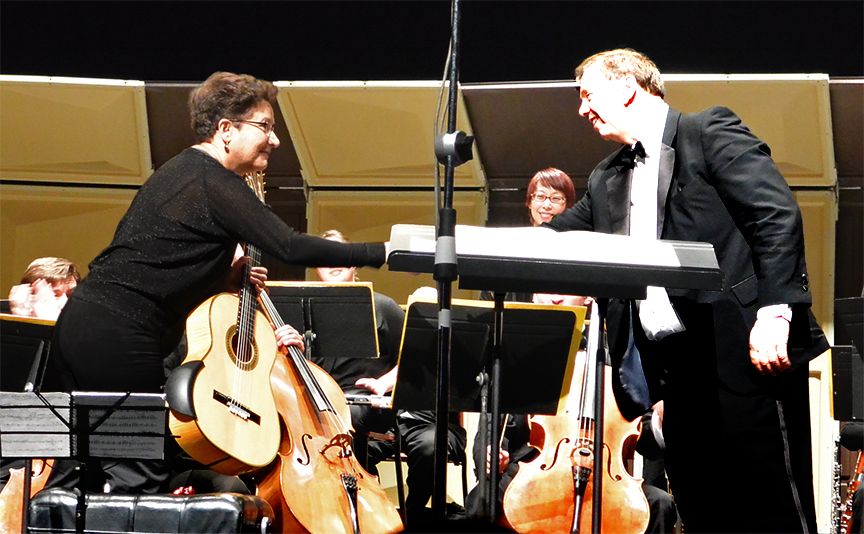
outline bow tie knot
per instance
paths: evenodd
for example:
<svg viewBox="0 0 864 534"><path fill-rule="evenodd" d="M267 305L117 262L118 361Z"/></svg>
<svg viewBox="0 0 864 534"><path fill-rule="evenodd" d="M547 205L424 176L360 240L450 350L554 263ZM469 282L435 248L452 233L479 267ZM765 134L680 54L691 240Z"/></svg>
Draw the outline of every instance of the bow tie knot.
<svg viewBox="0 0 864 534"><path fill-rule="evenodd" d="M619 153L619 158L623 165L628 168L633 168L638 161L644 162L646 155L644 148L641 142L637 141L633 146L624 146Z"/></svg>

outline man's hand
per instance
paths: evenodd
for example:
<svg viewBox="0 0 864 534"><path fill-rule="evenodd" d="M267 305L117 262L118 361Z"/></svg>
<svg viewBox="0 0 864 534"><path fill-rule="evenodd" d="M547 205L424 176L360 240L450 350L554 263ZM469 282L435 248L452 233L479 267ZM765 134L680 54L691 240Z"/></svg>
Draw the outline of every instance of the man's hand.
<svg viewBox="0 0 864 534"><path fill-rule="evenodd" d="M398 366L387 373L376 379L374 378L360 378L355 383L356 386L363 387L370 390L376 395L384 395L393 390L398 372Z"/></svg>
<svg viewBox="0 0 864 534"><path fill-rule="evenodd" d="M789 322L780 316L758 319L751 330L750 339L750 355L751 361L761 375L769 374L774 375L791 367L787 352L787 345L789 333Z"/></svg>
<svg viewBox="0 0 864 534"><path fill-rule="evenodd" d="M503 449L499 449L499 474L503 473L509 465L510 459L509 452ZM487 446L486 465L486 473L488 477L491 469L491 446Z"/></svg>

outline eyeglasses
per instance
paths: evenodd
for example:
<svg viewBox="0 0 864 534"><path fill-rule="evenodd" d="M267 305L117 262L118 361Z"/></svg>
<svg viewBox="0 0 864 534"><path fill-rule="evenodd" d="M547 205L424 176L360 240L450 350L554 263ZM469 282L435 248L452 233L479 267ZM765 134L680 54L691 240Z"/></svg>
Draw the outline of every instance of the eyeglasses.
<svg viewBox="0 0 864 534"><path fill-rule="evenodd" d="M231 119L230 118L231 122L240 123L246 123L254 125L258 127L268 136L274 131L275 127L275 123L263 122L247 120L235 119Z"/></svg>
<svg viewBox="0 0 864 534"><path fill-rule="evenodd" d="M557 195L553 196L547 196L543 194L533 194L531 197L534 203L541 204L548 200L555 205L560 205L565 203L565 197Z"/></svg>

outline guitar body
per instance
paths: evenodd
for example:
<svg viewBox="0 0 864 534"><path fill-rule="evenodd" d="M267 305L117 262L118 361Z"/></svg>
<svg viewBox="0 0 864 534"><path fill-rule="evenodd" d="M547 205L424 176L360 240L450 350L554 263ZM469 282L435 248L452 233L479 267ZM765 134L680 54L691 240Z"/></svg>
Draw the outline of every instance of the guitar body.
<svg viewBox="0 0 864 534"><path fill-rule="evenodd" d="M237 321L240 300L235 294L221 293L210 298L193 311L187 320L187 334L189 351L184 363L200 361L203 365L195 377L189 397L194 410L193 414L181 413L172 409L169 415L169 426L179 445L193 458L217 472L228 475L245 473L266 466L275 459L280 443L280 424L270 383L270 374L277 355L277 346L273 329L260 311L255 311L254 332L245 351L238 348Z"/></svg>

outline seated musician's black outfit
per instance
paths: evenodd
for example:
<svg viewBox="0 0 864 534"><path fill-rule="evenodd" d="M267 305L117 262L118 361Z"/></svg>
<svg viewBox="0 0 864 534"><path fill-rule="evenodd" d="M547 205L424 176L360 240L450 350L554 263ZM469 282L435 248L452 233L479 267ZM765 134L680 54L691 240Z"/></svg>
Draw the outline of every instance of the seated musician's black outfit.
<svg viewBox="0 0 864 534"><path fill-rule="evenodd" d="M406 480L408 488L408 494L405 501L408 525L412 529L423 520L430 516L426 513L426 506L433 494L435 449L436 415L434 411L400 411L397 417L397 421L402 439L401 450L407 455L408 469ZM447 453L449 460L465 461L467 438L467 431L460 425L458 413L449 413ZM375 442L370 445L369 460L377 462L387 457L395 452L395 447L389 442Z"/></svg>
<svg viewBox="0 0 864 534"><path fill-rule="evenodd" d="M206 153L189 147L157 170L140 189L117 228L113 241L89 266L89 274L77 287L55 324L51 363L58 366L66 390L160 393L165 381L162 361L178 344L190 312L201 303L224 288L238 243L250 243L285 263L307 265L381 266L385 260L385 245L360 243L343 244L296 232L260 201L243 179ZM105 478L113 492L157 492L168 477L165 466L158 462L104 462Z"/></svg>

